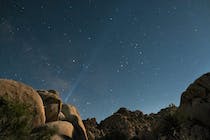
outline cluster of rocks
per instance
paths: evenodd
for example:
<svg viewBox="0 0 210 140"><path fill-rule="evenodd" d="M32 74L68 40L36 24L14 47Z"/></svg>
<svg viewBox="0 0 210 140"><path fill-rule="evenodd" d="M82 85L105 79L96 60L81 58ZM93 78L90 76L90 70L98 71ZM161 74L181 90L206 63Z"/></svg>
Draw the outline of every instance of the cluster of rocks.
<svg viewBox="0 0 210 140"><path fill-rule="evenodd" d="M51 90L34 90L33 88L22 83L11 80L0 79L0 109L1 113L0 118L0 139L9 140L21 139L48 140L83 140L87 140L86 131L82 120L77 110L73 105L67 104L63 104L58 92Z"/></svg>
<svg viewBox="0 0 210 140"><path fill-rule="evenodd" d="M172 104L155 114L153 113L148 115L144 114L140 111L131 111L125 108L121 108L111 116L98 123L95 118L84 120L82 120L77 110L73 105L67 104L63 104L58 92L51 90L35 90L29 86L23 84L12 80L8 80L0 79L0 139L9 140L14 140L18 139L25 140L88 140L94 140L206 140L210 139L210 72L202 76L189 86L183 94L182 93L180 104L178 107Z"/></svg>
<svg viewBox="0 0 210 140"><path fill-rule="evenodd" d="M182 93L180 104L178 107L172 104L168 107L159 111L157 114L144 114L140 111L130 111L125 108L122 108L112 115L99 123L97 123L95 118L84 120L84 122L89 140L152 140L205 140L210 139L210 76L210 72L202 76L189 86L183 94Z"/></svg>

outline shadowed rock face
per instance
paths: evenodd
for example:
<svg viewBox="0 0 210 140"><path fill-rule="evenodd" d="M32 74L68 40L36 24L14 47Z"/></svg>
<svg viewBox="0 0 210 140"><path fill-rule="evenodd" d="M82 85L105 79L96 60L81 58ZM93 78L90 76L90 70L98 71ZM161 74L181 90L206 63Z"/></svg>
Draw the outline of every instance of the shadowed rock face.
<svg viewBox="0 0 210 140"><path fill-rule="evenodd" d="M86 129L87 131L88 129L87 134L89 140L94 140L99 138L103 136L104 136L104 134L102 130L98 128L98 124L96 120L96 118L90 118L92 119L88 119L83 121Z"/></svg>
<svg viewBox="0 0 210 140"><path fill-rule="evenodd" d="M57 121L59 117L59 114L61 110L62 103L58 93L56 91L52 90L37 90L37 91L41 97L43 101L45 110L46 122L48 122Z"/></svg>
<svg viewBox="0 0 210 140"><path fill-rule="evenodd" d="M210 127L210 86L210 73L206 73L208 74L205 74L199 78L187 88L187 90L182 94L181 99L179 110L184 116L192 120L195 120L200 122L201 123Z"/></svg>
<svg viewBox="0 0 210 140"><path fill-rule="evenodd" d="M147 123L145 122L144 117L142 112L138 111L133 111L135 112L130 111L125 108L120 108L118 111L111 116L102 121L99 126L99 127L104 129L102 130L106 133L113 133L113 130L118 132L122 132L126 137L131 138L137 135L141 135L137 133L142 131L142 129L149 129L149 127Z"/></svg>

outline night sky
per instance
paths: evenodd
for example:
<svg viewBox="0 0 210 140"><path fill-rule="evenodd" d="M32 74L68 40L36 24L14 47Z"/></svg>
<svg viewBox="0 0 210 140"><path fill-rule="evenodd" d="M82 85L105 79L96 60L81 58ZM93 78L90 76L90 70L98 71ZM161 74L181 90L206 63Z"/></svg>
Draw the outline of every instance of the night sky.
<svg viewBox="0 0 210 140"><path fill-rule="evenodd" d="M192 82L200 75L210 71L210 0L90 0L0 0L0 77L21 81L37 89L54 89L59 91L64 102L74 104L78 109L83 119L90 117L96 117L98 121L110 115L120 107L126 107L132 110L138 109L146 113L156 112L171 103L179 104L181 94L187 87Z"/></svg>

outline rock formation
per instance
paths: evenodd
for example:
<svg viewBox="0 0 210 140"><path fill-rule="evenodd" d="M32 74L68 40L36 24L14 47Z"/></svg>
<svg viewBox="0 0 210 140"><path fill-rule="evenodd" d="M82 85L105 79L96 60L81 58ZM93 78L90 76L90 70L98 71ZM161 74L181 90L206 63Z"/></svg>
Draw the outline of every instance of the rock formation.
<svg viewBox="0 0 210 140"><path fill-rule="evenodd" d="M172 104L168 107L162 110L156 114L151 114L147 115L139 111L130 111L125 108L121 108L115 113L98 124L94 118L90 119L84 120L84 122L87 132L89 140L145 140L206 140L210 139L210 77L210 73L207 73L199 78L188 87L181 97L180 106L178 107Z"/></svg>
<svg viewBox="0 0 210 140"><path fill-rule="evenodd" d="M73 105L69 105L63 104L58 92L53 90L35 90L31 87L16 81L10 80L0 79L0 139L5 140L14 140L18 139L25 140L70 140L87 140L86 130L84 126L81 118L77 110Z"/></svg>
<svg viewBox="0 0 210 140"><path fill-rule="evenodd" d="M57 121L59 117L59 113L61 112L62 103L60 98L57 92L52 90L37 90L37 91L41 97L43 101L45 110L46 122L48 122Z"/></svg>
<svg viewBox="0 0 210 140"><path fill-rule="evenodd" d="M210 85L210 73L207 73L199 78L187 88L187 90L183 93L181 97L181 101L180 105L179 110L184 116L192 120L196 120L203 124L208 126L209 128L210 126Z"/></svg>
<svg viewBox="0 0 210 140"><path fill-rule="evenodd" d="M80 116L80 115L75 106L68 104L63 104L62 107L62 113L63 113L65 117L64 120L66 120L72 123L76 131L80 135L80 139L85 138L87 139L87 134L83 132L86 132L86 130L81 117Z"/></svg>
<svg viewBox="0 0 210 140"><path fill-rule="evenodd" d="M140 111L131 111L125 108L121 108L113 114L99 123L97 123L95 118L88 119L83 121L82 120L75 106L68 104L63 104L58 92L51 90L38 90L36 91L32 88L24 84L11 80L0 79L0 139L9 140L14 140L18 139L25 140L88 140L94 140L206 140L210 139L210 72L200 77L187 88L182 94L180 104L178 107L172 104L155 114L154 113L147 115Z"/></svg>

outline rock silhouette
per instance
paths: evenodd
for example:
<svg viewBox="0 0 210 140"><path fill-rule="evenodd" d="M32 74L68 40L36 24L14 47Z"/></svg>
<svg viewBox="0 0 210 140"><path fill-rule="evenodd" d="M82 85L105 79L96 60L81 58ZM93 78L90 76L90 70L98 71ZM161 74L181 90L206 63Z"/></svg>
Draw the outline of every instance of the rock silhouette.
<svg viewBox="0 0 210 140"><path fill-rule="evenodd" d="M210 139L210 73L208 73L195 80L182 94L180 104L178 107L172 104L156 113L146 114L138 110L132 111L122 107L117 112L98 123L95 118L90 118L82 121L78 111L75 106L68 104L64 104L59 96L58 92L54 90L35 90L31 87L19 82L11 80L0 79L0 139L7 140L14 140L18 139L25 140L86 140L162 140L206 140Z"/></svg>

